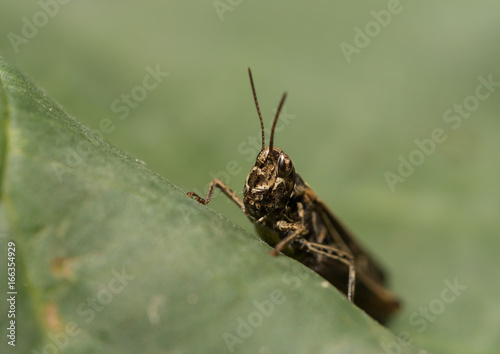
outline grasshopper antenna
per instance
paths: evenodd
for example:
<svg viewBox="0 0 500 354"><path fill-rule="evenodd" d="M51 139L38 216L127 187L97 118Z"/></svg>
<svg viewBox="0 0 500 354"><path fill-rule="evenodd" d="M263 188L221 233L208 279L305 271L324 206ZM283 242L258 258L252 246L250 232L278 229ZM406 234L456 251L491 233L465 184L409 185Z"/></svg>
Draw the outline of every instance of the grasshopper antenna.
<svg viewBox="0 0 500 354"><path fill-rule="evenodd" d="M275 129L278 118L283 105L286 97L287 95L286 91L283 95L278 107L275 118L274 119L272 127L271 132L269 147L269 151L272 152L273 150L273 142Z"/></svg>
<svg viewBox="0 0 500 354"><path fill-rule="evenodd" d="M256 107L260 121L261 126L262 138L262 149L263 151L265 147L265 143L264 126L263 121L260 110L254 85L254 84L251 71L249 67L248 70L249 74L252 90L254 99Z"/></svg>

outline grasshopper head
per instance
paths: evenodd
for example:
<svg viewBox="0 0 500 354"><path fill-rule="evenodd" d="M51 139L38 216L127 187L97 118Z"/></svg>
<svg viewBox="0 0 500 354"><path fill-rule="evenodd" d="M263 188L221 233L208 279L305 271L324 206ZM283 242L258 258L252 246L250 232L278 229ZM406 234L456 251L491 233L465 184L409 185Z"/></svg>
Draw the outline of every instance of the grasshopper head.
<svg viewBox="0 0 500 354"><path fill-rule="evenodd" d="M243 200L246 210L253 218L258 219L263 216L276 213L284 210L289 200L294 188L295 180L295 171L292 163L290 157L281 150L273 146L274 133L278 117L286 97L286 92L283 96L280 103L272 126L269 146L265 148L264 126L258 103L254 85L250 69L249 73L254 99L261 124L262 140L262 147L261 151L257 157L255 165L251 170L246 180Z"/></svg>
<svg viewBox="0 0 500 354"><path fill-rule="evenodd" d="M255 165L251 170L246 180L243 201L247 212L256 219L268 214L273 214L284 210L289 200L294 188L295 180L295 171L293 165L289 156L278 148L273 147L271 154L269 146L261 151L257 157Z"/></svg>

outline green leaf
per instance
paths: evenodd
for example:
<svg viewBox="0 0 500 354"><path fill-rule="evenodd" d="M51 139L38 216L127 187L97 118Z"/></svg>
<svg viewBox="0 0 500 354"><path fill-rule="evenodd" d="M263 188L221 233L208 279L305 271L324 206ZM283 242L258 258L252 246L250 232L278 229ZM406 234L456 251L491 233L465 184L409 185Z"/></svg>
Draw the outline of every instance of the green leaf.
<svg viewBox="0 0 500 354"><path fill-rule="evenodd" d="M1 253L2 294L7 294L6 259L8 242L15 243L16 268L15 297L16 352L45 353L61 352L74 353L222 353L226 352L277 353L377 353L388 352L417 353L416 349L399 341L396 337L347 301L345 297L307 268L285 256L271 257L267 245L206 207L192 200L167 180L148 169L145 164L122 153L70 116L55 102L2 60L0 66L1 231ZM9 302L1 301L1 323L3 328L9 327ZM2 352L14 348L2 341Z"/></svg>

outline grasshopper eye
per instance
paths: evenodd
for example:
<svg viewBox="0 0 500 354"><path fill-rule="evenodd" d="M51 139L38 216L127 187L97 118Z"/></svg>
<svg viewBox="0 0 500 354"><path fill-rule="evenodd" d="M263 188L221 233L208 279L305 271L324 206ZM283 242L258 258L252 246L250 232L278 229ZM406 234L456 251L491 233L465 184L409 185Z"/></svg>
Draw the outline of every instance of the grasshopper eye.
<svg viewBox="0 0 500 354"><path fill-rule="evenodd" d="M293 168L291 160L287 155L283 154L282 153L279 157L278 162L278 176L281 177L285 177L289 175L293 170Z"/></svg>

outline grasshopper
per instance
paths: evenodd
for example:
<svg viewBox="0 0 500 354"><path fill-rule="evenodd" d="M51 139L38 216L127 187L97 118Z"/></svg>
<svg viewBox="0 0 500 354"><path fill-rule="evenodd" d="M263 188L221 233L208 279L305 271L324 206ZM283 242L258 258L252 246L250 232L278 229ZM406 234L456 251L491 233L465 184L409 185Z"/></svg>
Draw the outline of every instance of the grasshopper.
<svg viewBox="0 0 500 354"><path fill-rule="evenodd" d="M194 192L189 192L188 196L196 198L198 202L205 205L209 203L216 187L220 190L236 204L255 226L261 238L272 247L271 255L276 256L281 252L301 262L322 276L346 295L349 301L353 302L382 324L400 308L399 300L386 288L386 276L380 265L363 249L354 236L296 172L289 156L280 149L274 146L274 132L278 118L286 97L286 92L282 95L272 126L269 145L265 146L264 125L251 72L248 68L254 100L261 126L262 138L262 148L246 180L242 200L238 195L219 179L215 178L211 181L206 197L202 198Z"/></svg>

